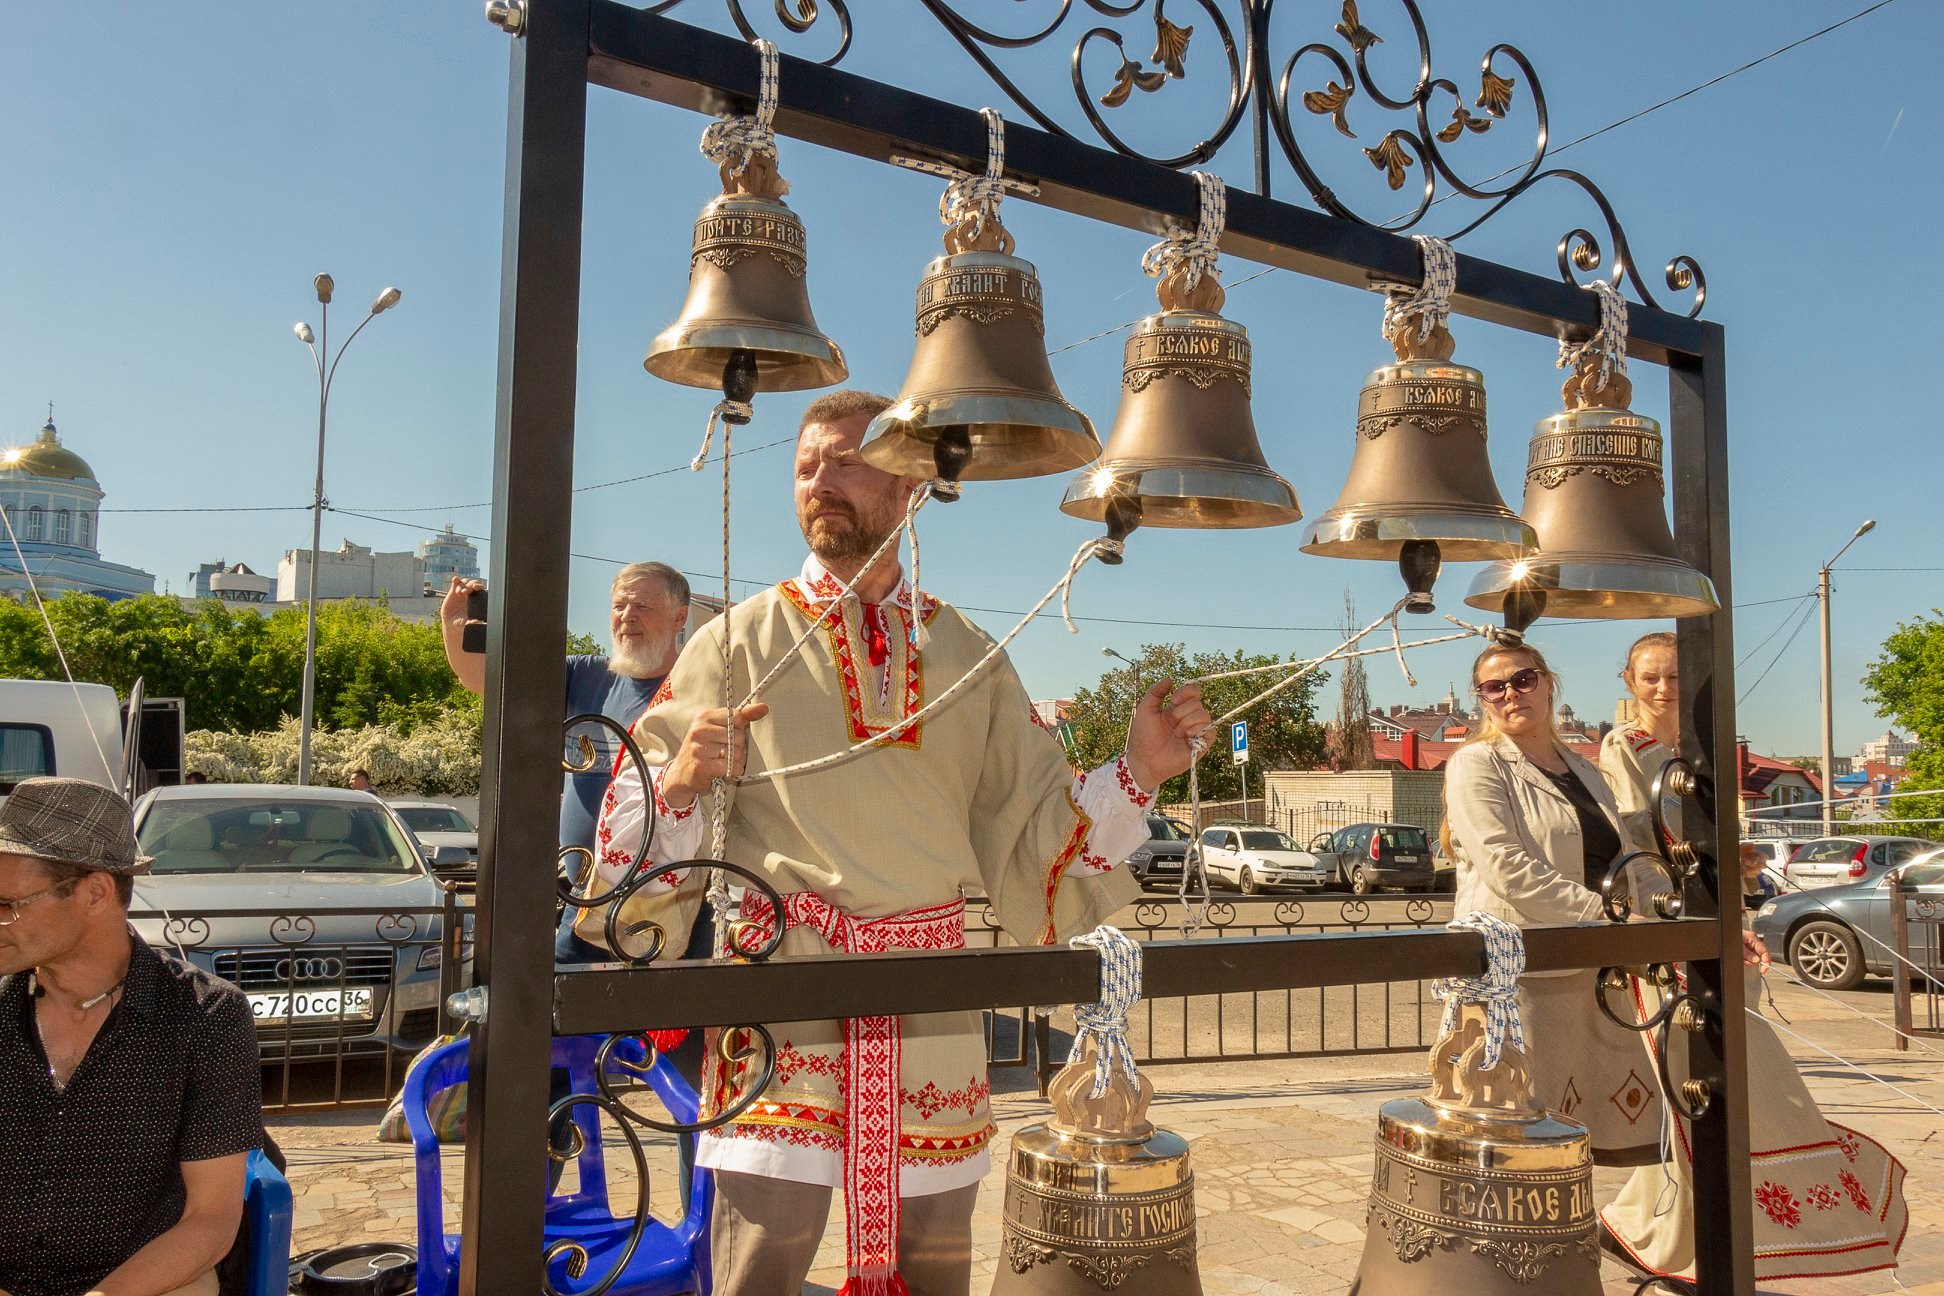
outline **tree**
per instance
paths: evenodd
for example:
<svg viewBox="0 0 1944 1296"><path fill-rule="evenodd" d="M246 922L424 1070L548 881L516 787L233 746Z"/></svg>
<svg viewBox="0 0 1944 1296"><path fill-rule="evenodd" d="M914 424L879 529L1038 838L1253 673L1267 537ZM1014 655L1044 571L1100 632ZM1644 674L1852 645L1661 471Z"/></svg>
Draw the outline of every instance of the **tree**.
<svg viewBox="0 0 1944 1296"><path fill-rule="evenodd" d="M1371 707L1362 657L1352 657L1345 663L1339 707L1337 755L1340 768L1346 770L1367 770L1376 768L1370 713ZM1353 595L1345 587L1343 628L1346 640L1359 629Z"/></svg>
<svg viewBox="0 0 1944 1296"><path fill-rule="evenodd" d="M1238 653L1202 653L1189 658L1180 644L1144 645L1134 666L1106 672L1093 688L1080 689L1073 700L1071 760L1082 769L1094 768L1124 749L1133 706L1149 686L1164 677L1180 682L1210 674L1277 663L1288 658ZM1319 763L1324 753L1324 734L1313 713L1314 696L1326 676L1314 673L1236 718L1249 722L1250 796L1262 796L1264 774L1271 769L1307 768ZM1204 800L1229 800L1243 795L1239 767L1232 762L1225 726L1197 763L1200 791ZM1211 681L1203 686L1203 701L1212 716L1218 717L1284 678L1272 673ZM1188 778L1184 774L1165 783L1156 800L1170 804L1188 800Z"/></svg>
<svg viewBox="0 0 1944 1296"><path fill-rule="evenodd" d="M1898 792L1939 790L1939 796L1894 797L1886 807L1893 822L1944 818L1944 611L1933 609L1931 616L1900 624L1884 643L1881 656L1869 666L1862 680L1879 713L1911 733L1918 746L1906 762L1907 777ZM1900 830L1921 836L1944 837L1939 824L1905 823Z"/></svg>

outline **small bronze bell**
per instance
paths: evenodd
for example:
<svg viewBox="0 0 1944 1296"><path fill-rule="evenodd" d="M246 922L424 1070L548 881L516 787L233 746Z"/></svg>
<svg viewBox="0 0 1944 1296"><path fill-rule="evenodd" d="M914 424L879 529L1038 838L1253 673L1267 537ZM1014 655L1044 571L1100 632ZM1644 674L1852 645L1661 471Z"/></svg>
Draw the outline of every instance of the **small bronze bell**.
<svg viewBox="0 0 1944 1296"><path fill-rule="evenodd" d="M1246 328L1219 315L1225 295L1214 273L1202 273L1189 288L1190 272L1179 267L1162 276L1156 290L1162 311L1139 322L1125 344L1122 400L1112 432L1099 460L1082 471L1070 485L1060 506L1065 513L1106 523L1122 535L1134 525L1209 529L1278 526L1302 517L1293 487L1266 464L1251 412L1251 348Z"/></svg>
<svg viewBox="0 0 1944 1296"><path fill-rule="evenodd" d="M1487 561L1521 556L1537 544L1533 529L1505 505L1492 475L1486 451L1486 396L1480 371L1452 361L1453 337L1441 322L1421 336L1417 317L1406 316L1387 333L1398 359L1369 373L1359 398L1356 445L1348 477L1336 504L1304 530L1303 551L1330 557L1399 561L1413 597L1411 611L1431 611L1430 588L1443 561Z"/></svg>
<svg viewBox="0 0 1944 1296"><path fill-rule="evenodd" d="M695 225L688 294L678 320L653 339L643 366L657 378L683 385L728 390L731 368L754 366L753 391L791 391L822 387L844 380L848 371L840 348L816 327L807 291L805 231L800 220L781 200L787 188L769 155L751 156L738 174L726 162L721 168L724 191L705 206ZM730 391L731 399L747 400L749 396Z"/></svg>
<svg viewBox="0 0 1944 1296"><path fill-rule="evenodd" d="M1538 551L1519 560L1494 564L1479 575L1465 600L1469 605L1527 620L1538 614L1574 618L1656 618L1707 615L1720 607L1710 578L1678 559L1665 512L1660 424L1627 408L1632 385L1616 367L1599 386L1598 357L1583 354L1564 388L1565 410L1540 422L1530 443L1523 514L1538 535Z"/></svg>
<svg viewBox="0 0 1944 1296"><path fill-rule="evenodd" d="M1387 1102L1380 1111L1364 1253L1350 1296L1420 1296L1437 1291L1468 1296L1599 1296L1601 1287L1590 1139L1586 1128L1540 1110L1531 1102L1524 1057L1510 1041L1504 1042L1497 1066L1484 1071L1485 1029L1481 1008L1466 1006L1456 1029L1440 1038L1432 1053L1432 1087L1425 1096Z"/></svg>
<svg viewBox="0 0 1944 1296"><path fill-rule="evenodd" d="M1185 1139L1156 1128L1145 1118L1153 1086L1142 1076L1137 1091L1116 1068L1102 1097L1093 1099L1097 1051L1093 1039L1083 1037L1080 1055L1053 1078L1048 1093L1056 1114L1051 1121L1021 1128L1012 1138L1003 1213L1003 1249L991 1295L1086 1296L1125 1291L1136 1296L1199 1296L1192 1167Z"/></svg>

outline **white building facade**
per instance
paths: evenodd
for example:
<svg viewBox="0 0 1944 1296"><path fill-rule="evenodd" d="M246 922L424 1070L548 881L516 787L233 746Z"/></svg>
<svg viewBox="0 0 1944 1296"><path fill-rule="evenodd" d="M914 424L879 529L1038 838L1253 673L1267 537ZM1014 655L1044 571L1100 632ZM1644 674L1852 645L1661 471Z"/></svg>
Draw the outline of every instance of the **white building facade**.
<svg viewBox="0 0 1944 1296"><path fill-rule="evenodd" d="M417 552L422 561L425 581L434 591L444 591L454 576L469 580L479 580L478 550L468 537L458 534L449 522L442 532L419 544Z"/></svg>
<svg viewBox="0 0 1944 1296"><path fill-rule="evenodd" d="M337 550L320 552L316 596L321 600L349 598L417 599L423 595L426 583L424 560L415 552L378 552L345 539ZM307 548L287 551L278 564L275 601L281 603L301 602L308 598L311 553Z"/></svg>
<svg viewBox="0 0 1944 1296"><path fill-rule="evenodd" d="M99 546L99 505L105 494L88 463L62 444L50 414L36 441L0 452L0 502L12 537L0 545L0 595L27 599L31 585L46 599L69 591L117 600L154 592L155 580L151 573L102 559Z"/></svg>

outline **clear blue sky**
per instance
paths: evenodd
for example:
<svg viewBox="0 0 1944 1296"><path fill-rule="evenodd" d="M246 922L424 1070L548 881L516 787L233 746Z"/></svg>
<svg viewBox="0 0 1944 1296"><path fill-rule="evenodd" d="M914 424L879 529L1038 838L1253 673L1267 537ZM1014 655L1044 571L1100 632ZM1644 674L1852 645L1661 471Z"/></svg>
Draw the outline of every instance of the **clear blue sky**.
<svg viewBox="0 0 1944 1296"><path fill-rule="evenodd" d="M306 504L313 467L315 380L291 324L316 318L310 276L332 271L347 323L388 283L405 299L358 339L334 388L327 493L337 506L484 533L490 488L508 41L469 3L209 3L166 17L135 3L21 6L0 55L0 238L0 442L31 439L51 398L66 442L93 462L106 489L103 550L180 588L198 562L224 559L267 571L309 535L303 512L158 514L115 510ZM1868 516L1881 524L1845 558L1836 603L1837 751L1847 753L1881 729L1854 681L1895 623L1944 603L1944 572L1939 552L1937 225L1944 203L1935 61L1944 44L1944 7L1902 0L1821 40L1558 157L1604 186L1645 266L1692 253L1710 278L1708 314L1728 327L1736 602L1742 653L1796 611L1821 562ZM695 147L703 118L597 89L590 118L577 471L583 485L679 466L693 454L711 398L647 378L640 355L682 303L690 223L715 181ZM1197 648L1313 653L1333 645L1346 585L1369 616L1398 594L1394 568L1302 556L1288 530L1138 533L1124 567L1083 573L1074 610L1089 617L1289 628L1243 631L1042 620L1016 643L1015 658L1036 697L1068 692L1099 675L1102 647L1179 640ZM1598 6L1511 0L1496 5L1430 5L1436 71L1470 87L1490 43L1519 44L1546 84L1555 142L1574 138L1854 12L1863 2L1696 5L1669 0ZM809 233L817 318L847 348L856 384L895 392L909 356L912 284L937 245L937 181L784 141L783 166ZM1280 273L1235 288L1227 310L1256 340L1255 418L1266 451L1313 517L1331 505L1346 469L1361 375L1384 357L1377 297ZM1091 526L1057 513L1061 480L983 484L924 516L925 583L999 633L1055 579ZM573 518L572 624L599 632L612 561L660 557L696 574L720 572L714 469L579 494ZM1049 342L1059 346L1130 321L1153 306L1138 258L1152 238L1011 201L1007 219L1046 282ZM1529 429L1558 402L1551 340L1457 320L1458 355L1487 374L1498 480L1516 505ZM858 43L844 66L970 104L1003 101L918 6L858 2ZM780 447L736 460L734 574L763 584L795 571L802 551L787 505L788 453ZM1748 700L1740 724L1759 749L1793 755L1817 747L1817 637L1810 623ZM1531 192L1461 248L1546 274L1560 233L1598 217L1563 185ZM1623 647L1652 624L1546 622L1540 631L1582 715L1609 716ZM1211 111L1220 49L1199 14L1187 79L1120 109L1135 139L1190 143ZM1059 354L1062 388L1107 431L1117 402L1119 339ZM1469 647L1421 651L1416 692L1381 658L1370 669L1374 701L1429 701L1466 675ZM1386 196L1356 147L1313 117L1300 126L1341 192L1380 205ZM1101 19L1081 12L1061 44L1009 64L1069 125L1083 127L1063 71L1072 36ZM1521 84L1512 120L1465 147L1482 175L1518 160L1530 139L1530 96ZM1275 58L1330 34L1334 4L1279 9ZM423 535L411 527L327 515L325 538L406 549ZM1407 78L1402 15L1367 2L1380 68ZM764 396L743 446L789 436L806 396ZM1665 414L1664 374L1636 364L1640 411ZM1350 116L1369 144L1392 125L1360 97ZM1216 167L1237 184L1253 175L1243 140ZM1785 629L1743 667L1745 689L1790 635ZM1456 611L1471 569L1448 569L1443 607ZM994 23L1052 12L1048 5L980 9ZM722 5L690 0L682 16L720 26ZM830 47L816 31L783 47L820 57ZM1143 55L1152 27L1136 18L1120 24ZM1301 194L1292 172L1278 165L1278 196ZM1230 260L1231 282L1258 268Z"/></svg>

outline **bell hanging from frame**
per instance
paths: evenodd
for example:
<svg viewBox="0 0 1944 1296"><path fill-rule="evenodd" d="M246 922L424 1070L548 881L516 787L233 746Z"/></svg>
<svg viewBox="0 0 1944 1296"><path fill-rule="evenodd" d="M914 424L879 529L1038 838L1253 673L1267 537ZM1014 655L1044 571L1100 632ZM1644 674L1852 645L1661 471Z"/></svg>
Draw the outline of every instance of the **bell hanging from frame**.
<svg viewBox="0 0 1944 1296"><path fill-rule="evenodd" d="M1524 1054L1506 1039L1495 1068L1484 1070L1485 1028L1482 1008L1465 1005L1456 1028L1433 1046L1430 1090L1422 1096L1390 1101L1379 1112L1372 1185L1366 1213L1366 1243L1350 1296L1419 1296L1440 1291L1482 1296L1598 1296L1602 1289L1593 1193L1591 1139L1585 1127L1542 1110L1532 1102Z"/></svg>
<svg viewBox="0 0 1944 1296"><path fill-rule="evenodd" d="M940 501L956 498L958 481L1028 478L1080 467L1100 449L1091 421L1059 393L1045 348L1041 284L1033 264L1013 256L1014 240L994 213L980 221L962 220L945 233L946 254L928 263L916 292L916 350L897 402L872 420L859 456L875 467L904 476L937 480L935 495Z"/></svg>
<svg viewBox="0 0 1944 1296"><path fill-rule="evenodd" d="M1538 615L1572 618L1672 618L1711 614L1720 606L1711 579L1678 557L1664 508L1663 442L1658 421L1627 409L1632 386L1622 371L1612 369L1601 384L1597 356L1581 358L1563 388L1565 410L1539 422L1529 447L1523 514L1538 535L1536 553L1486 568L1474 582L1465 602L1476 608L1507 613L1509 625L1520 630Z"/></svg>
<svg viewBox="0 0 1944 1296"><path fill-rule="evenodd" d="M841 350L815 323L806 286L806 236L800 219L781 201L789 186L778 174L774 157L756 153L738 174L726 163L720 167L724 191L706 205L695 223L687 298L677 320L653 339L643 367L657 378L684 385L721 390L731 399L747 401L752 393L814 389L842 381L849 373Z"/></svg>
<svg viewBox="0 0 1944 1296"><path fill-rule="evenodd" d="M1506 506L1493 477L1487 453L1486 395L1480 371L1452 361L1454 339L1442 322L1421 334L1418 317L1405 315L1387 334L1398 358L1368 373L1359 400L1355 447L1348 477L1336 504L1305 528L1302 551L1329 557L1398 561L1409 591L1409 611L1432 611L1431 585L1444 561L1477 562L1520 557L1537 544L1533 528Z"/></svg>
<svg viewBox="0 0 1944 1296"><path fill-rule="evenodd" d="M1136 1086L1116 1067L1104 1093L1095 1099L1097 1042L1084 1037L1080 1054L1057 1074L1047 1088L1054 1118L1019 1129L1010 1143L1002 1219L1002 1245L991 1296L1099 1296L1106 1291L1141 1296L1199 1296L1192 1166L1186 1141L1146 1120L1154 1088L1143 1075Z"/></svg>
<svg viewBox="0 0 1944 1296"><path fill-rule="evenodd" d="M1138 322L1125 344L1121 404L1102 456L1073 479L1060 506L1065 513L1106 523L1117 539L1135 525L1208 529L1264 527L1295 522L1302 516L1294 489L1266 463L1253 421L1251 405L1251 346L1246 328L1219 315L1225 297L1215 273L1198 275L1179 265L1161 277L1156 289L1161 311Z"/></svg>

